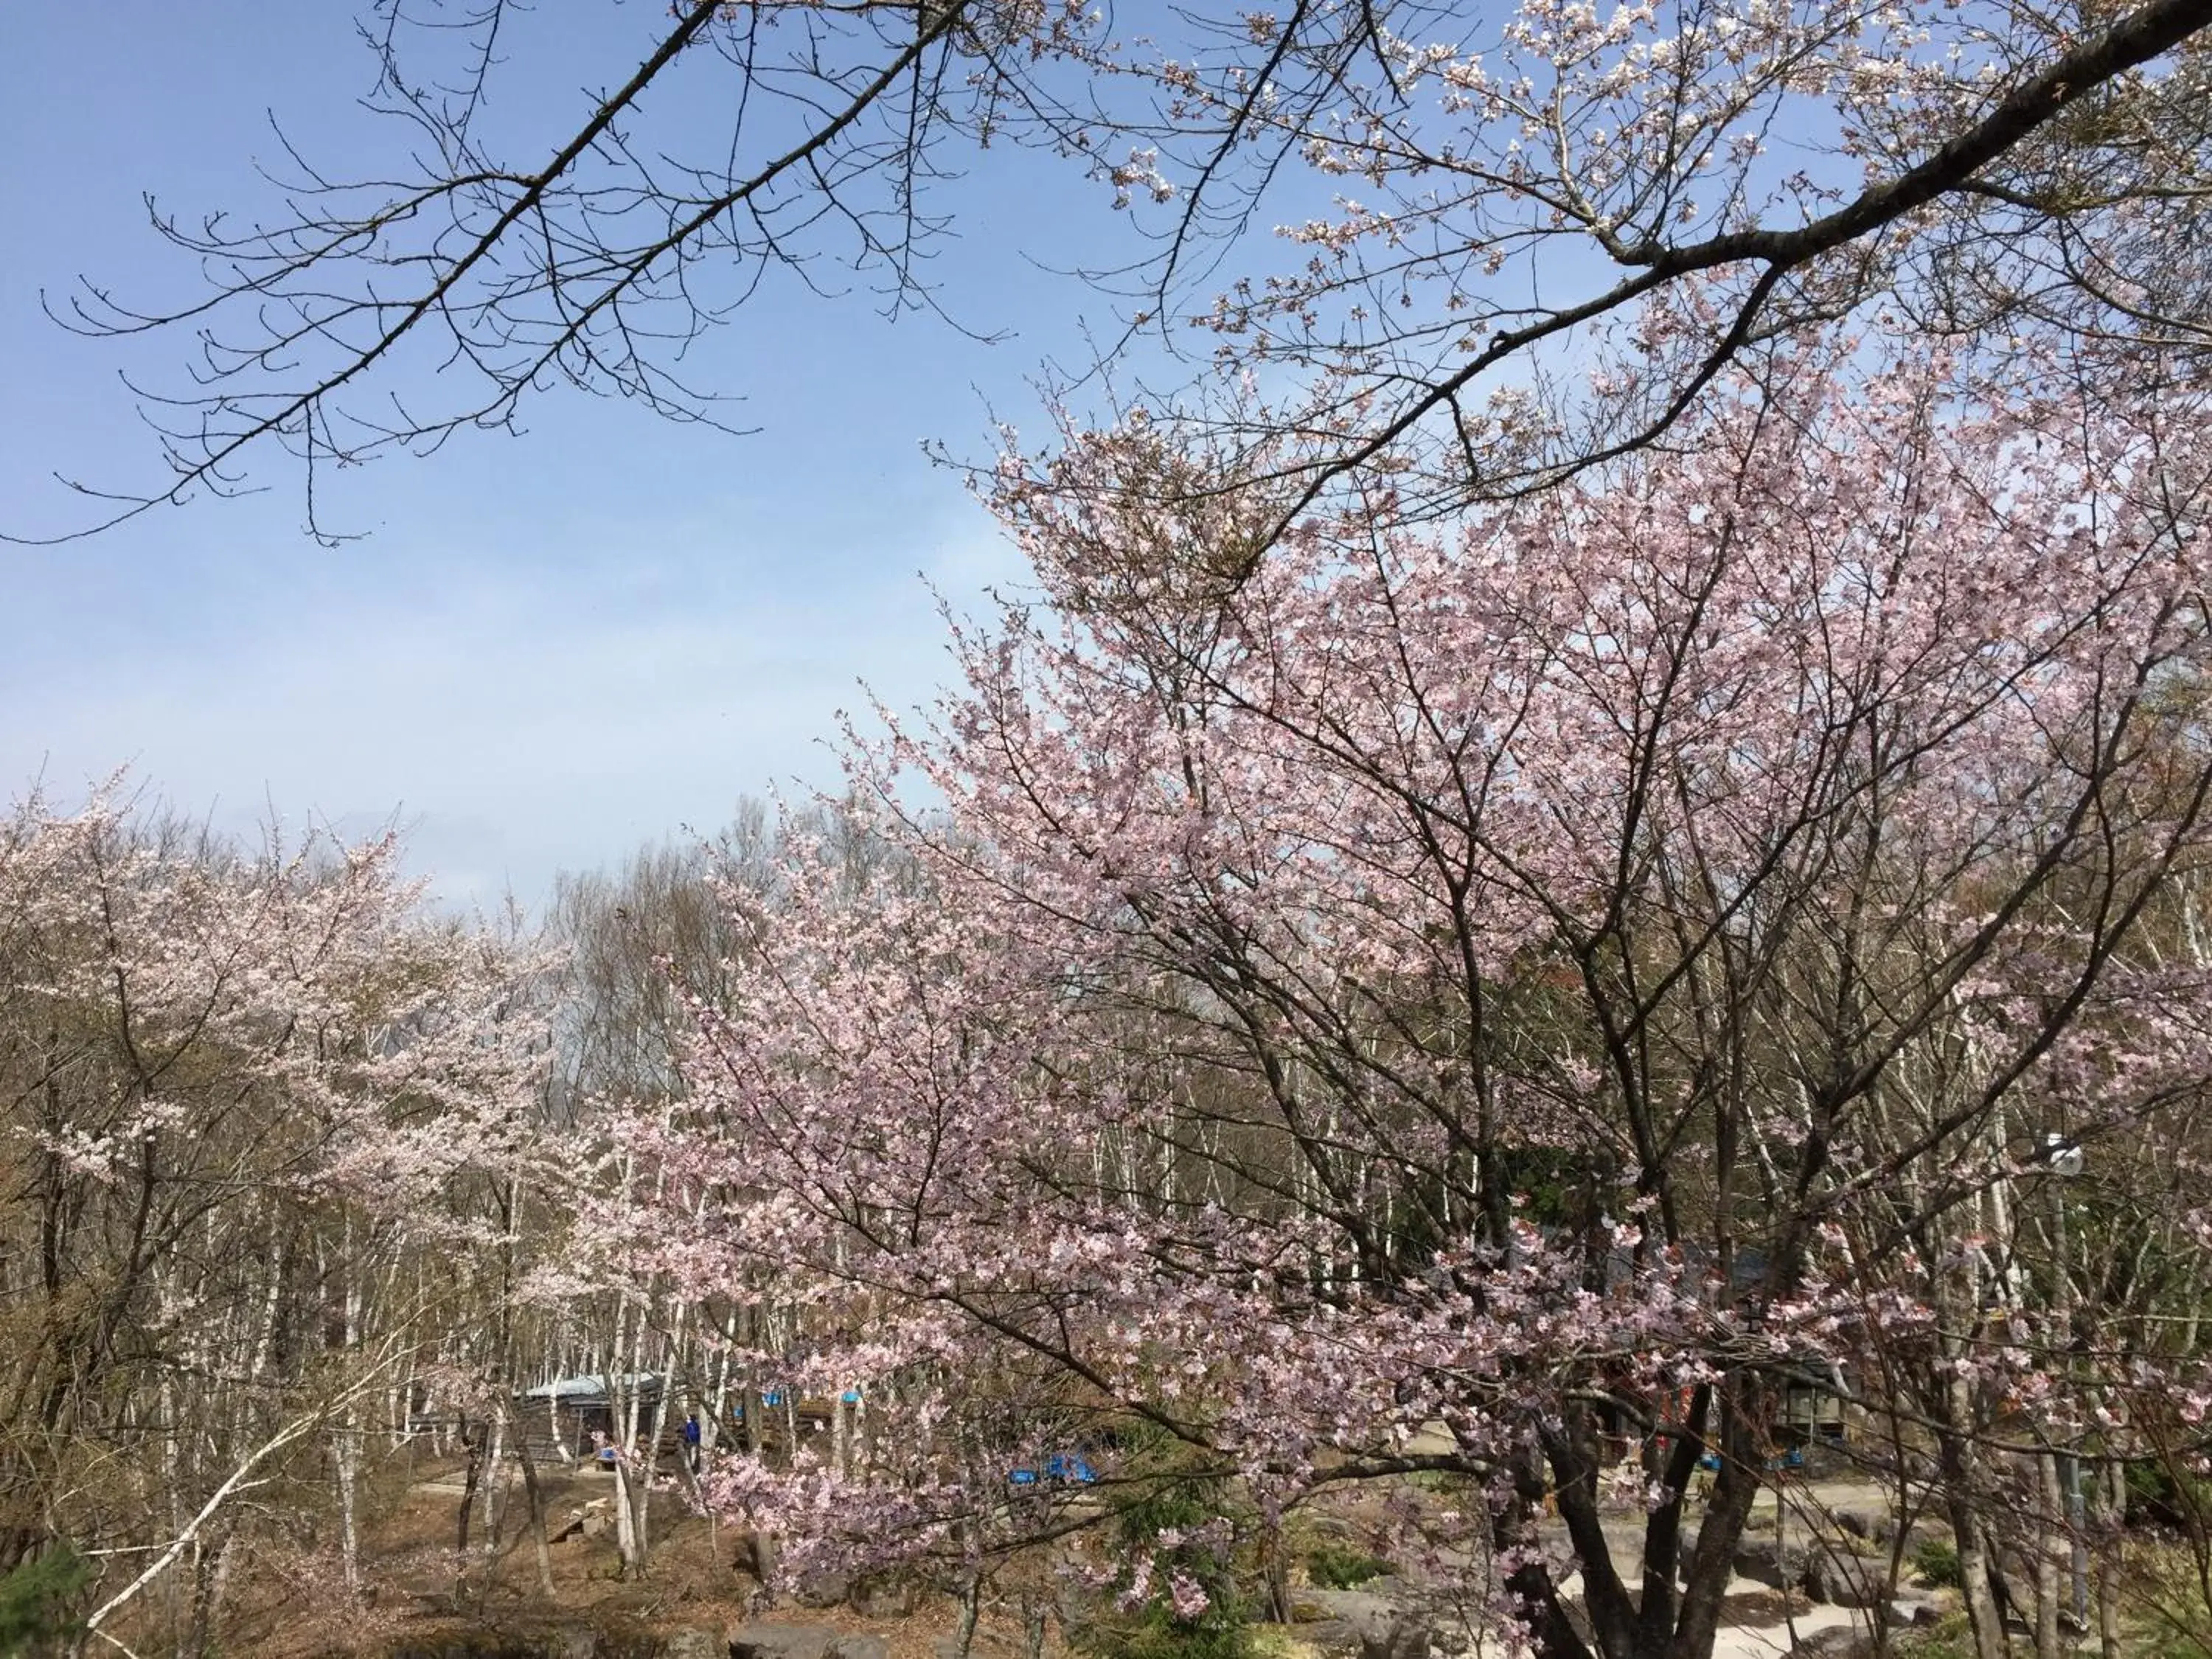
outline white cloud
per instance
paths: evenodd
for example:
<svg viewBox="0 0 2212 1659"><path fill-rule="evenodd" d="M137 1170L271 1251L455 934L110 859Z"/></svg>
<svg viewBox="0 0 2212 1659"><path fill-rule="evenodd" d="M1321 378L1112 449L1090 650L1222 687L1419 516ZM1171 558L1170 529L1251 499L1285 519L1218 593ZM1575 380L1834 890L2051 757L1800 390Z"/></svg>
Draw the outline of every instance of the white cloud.
<svg viewBox="0 0 2212 1659"><path fill-rule="evenodd" d="M926 701L948 671L931 584L958 610L974 609L985 583L1018 575L1015 555L972 517L895 556L735 557L697 537L663 537L652 561L533 549L532 561L446 558L423 550L291 570L272 584L267 563L210 562L185 574L199 587L200 626L135 625L129 613L3 670L8 720L0 766L21 782L40 771L63 791L122 763L175 806L241 830L276 810L364 834L400 812L414 857L449 900L491 905L507 886L534 904L560 867L592 867L684 825L708 833L726 820L738 797L793 778L834 785L836 712L866 707L860 683L895 708ZM63 577L30 598L57 632L99 596Z"/></svg>

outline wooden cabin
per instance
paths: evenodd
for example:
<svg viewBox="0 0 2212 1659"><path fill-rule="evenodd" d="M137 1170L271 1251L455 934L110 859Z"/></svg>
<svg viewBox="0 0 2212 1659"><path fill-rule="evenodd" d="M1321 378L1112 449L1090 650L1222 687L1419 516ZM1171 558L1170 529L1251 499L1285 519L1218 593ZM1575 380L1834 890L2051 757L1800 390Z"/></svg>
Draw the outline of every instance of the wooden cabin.
<svg viewBox="0 0 2212 1659"><path fill-rule="evenodd" d="M635 1400L638 1438L650 1435L666 1382L658 1372L611 1375L580 1375L556 1379L522 1391L517 1397L518 1415L533 1455L550 1460L590 1461L621 1443L621 1419ZM664 1442L678 1424L662 1426Z"/></svg>

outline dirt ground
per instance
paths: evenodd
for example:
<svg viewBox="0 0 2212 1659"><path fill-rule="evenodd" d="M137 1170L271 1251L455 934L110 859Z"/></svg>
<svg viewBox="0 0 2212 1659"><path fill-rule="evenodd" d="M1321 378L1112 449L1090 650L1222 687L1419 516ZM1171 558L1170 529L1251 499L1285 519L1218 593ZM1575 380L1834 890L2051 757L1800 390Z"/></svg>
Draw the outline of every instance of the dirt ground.
<svg viewBox="0 0 2212 1659"><path fill-rule="evenodd" d="M387 1654L398 1650L475 1651L583 1624L609 1637L700 1626L732 1627L756 1617L885 1638L892 1659L934 1659L935 1644L953 1631L957 1610L949 1596L925 1593L905 1619L865 1618L848 1608L819 1611L785 1602L763 1609L744 1535L691 1514L674 1493L655 1497L648 1573L643 1580L623 1580L611 1534L570 1537L550 1547L554 1595L543 1594L520 1485L506 1491L497 1556L484 1553L480 1495L468 1572L457 1577L453 1547L462 1488L456 1467L419 1466L388 1487L363 1534L363 1570L373 1589L364 1605L347 1594L333 1561L262 1552L234 1577L226 1605L225 1647L253 1659L324 1659L324 1656ZM1804 1638L1853 1616L1741 1582L1735 1583L1715 1659L1775 1659ZM543 1483L550 1532L556 1534L591 1500L613 1498L612 1476L587 1468L545 1473ZM1374 1493L1344 1494L1334 1522L1348 1537L1368 1532ZM1017 1653L1020 1632L1011 1617L986 1615L978 1652ZM1259 1650L1284 1658L1313 1650L1295 1626L1267 1632ZM1881 1493L1839 1483L1813 1496L1835 1509L1880 1502ZM1621 1516L1617 1559L1633 1560L1633 1516Z"/></svg>
<svg viewBox="0 0 2212 1659"><path fill-rule="evenodd" d="M480 1647L504 1634L520 1636L582 1623L609 1632L738 1624L751 1617L884 1636L893 1659L933 1659L934 1642L953 1630L957 1608L948 1596L923 1595L910 1618L868 1620L846 1608L822 1612L782 1601L769 1612L758 1609L758 1583L736 1564L746 1555L745 1537L690 1513L674 1494L654 1498L648 1572L643 1580L624 1581L612 1536L574 1536L549 1547L555 1595L544 1596L520 1486L507 1492L496 1559L483 1554L479 1509L469 1572L456 1583L453 1547L462 1487L452 1471L434 1471L417 1480L365 1530L362 1567L373 1587L366 1607L350 1604L328 1562L301 1562L271 1553L257 1560L234 1587L224 1621L229 1650L259 1659L308 1659L458 1643ZM592 1469L543 1477L549 1532L559 1532L571 1514L592 1499L613 1496L612 1479Z"/></svg>

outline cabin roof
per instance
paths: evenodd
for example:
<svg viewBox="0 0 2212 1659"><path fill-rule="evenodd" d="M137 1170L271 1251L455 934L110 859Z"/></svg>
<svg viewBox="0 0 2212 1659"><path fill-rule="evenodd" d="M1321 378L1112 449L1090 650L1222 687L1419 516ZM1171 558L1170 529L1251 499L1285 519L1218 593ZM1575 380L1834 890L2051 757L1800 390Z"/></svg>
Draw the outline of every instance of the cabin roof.
<svg viewBox="0 0 2212 1659"><path fill-rule="evenodd" d="M641 1372L624 1374L590 1374L573 1376L548 1382L523 1391L522 1398L535 1401L549 1401L567 1404L605 1403L611 1393L645 1394L659 1390L663 1380L659 1373Z"/></svg>

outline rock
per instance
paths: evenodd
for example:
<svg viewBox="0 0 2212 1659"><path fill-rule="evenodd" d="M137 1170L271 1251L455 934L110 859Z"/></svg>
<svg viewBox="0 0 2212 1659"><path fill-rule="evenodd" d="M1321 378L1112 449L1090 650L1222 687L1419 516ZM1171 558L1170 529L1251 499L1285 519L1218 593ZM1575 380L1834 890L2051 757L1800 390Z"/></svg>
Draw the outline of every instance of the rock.
<svg viewBox="0 0 2212 1659"><path fill-rule="evenodd" d="M862 1580L853 1587L848 1604L862 1617L873 1620L896 1620L912 1615L919 1601L919 1586L911 1579L895 1577L881 1577Z"/></svg>
<svg viewBox="0 0 2212 1659"><path fill-rule="evenodd" d="M657 1645L659 1659L727 1659L728 1644L725 1632L719 1626L686 1626L670 1631L662 1636Z"/></svg>
<svg viewBox="0 0 2212 1659"><path fill-rule="evenodd" d="M752 1622L739 1626L729 1634L729 1659L829 1659L830 1644L835 1633L826 1628L769 1622Z"/></svg>
<svg viewBox="0 0 2212 1659"><path fill-rule="evenodd" d="M992 1633L979 1629L973 1634L969 1659L986 1659L1006 1651L1003 1643ZM957 1637L948 1635L936 1639L931 1646L937 1659L961 1659Z"/></svg>
<svg viewBox="0 0 2212 1659"><path fill-rule="evenodd" d="M833 1571L811 1575L801 1581L793 1592L793 1599L801 1606L817 1610L833 1608L844 1604L851 1593L851 1580L848 1575Z"/></svg>
<svg viewBox="0 0 2212 1659"><path fill-rule="evenodd" d="M1319 1653L1330 1656L1357 1656L1363 1645L1364 1635L1360 1628L1346 1620L1329 1619L1297 1626L1297 1638Z"/></svg>
<svg viewBox="0 0 2212 1659"><path fill-rule="evenodd" d="M1429 1659L1433 1650L1432 1633L1427 1621L1407 1604L1412 1597L1396 1580L1383 1577L1358 1589L1333 1590L1313 1588L1301 1592L1291 1610L1300 1638L1318 1645L1325 1653L1358 1655L1359 1659Z"/></svg>
<svg viewBox="0 0 2212 1659"><path fill-rule="evenodd" d="M1370 1627L1363 1632L1359 1651L1361 1659L1431 1659L1432 1637L1426 1624L1416 1619L1407 1618Z"/></svg>
<svg viewBox="0 0 2212 1659"><path fill-rule="evenodd" d="M595 1659L659 1659L659 1639L648 1627L623 1621L619 1623L599 1622L596 1626Z"/></svg>
<svg viewBox="0 0 2212 1659"><path fill-rule="evenodd" d="M1828 1627L1806 1635L1792 1651L1804 1659L1869 1659L1875 1649L1871 1636L1855 1624L1849 1623Z"/></svg>
<svg viewBox="0 0 2212 1659"><path fill-rule="evenodd" d="M558 1626L540 1633L525 1633L480 1626L374 1649L385 1659L659 1659L663 1650L659 1640L642 1632L602 1631L589 1626ZM719 1642L714 1650L720 1659Z"/></svg>
<svg viewBox="0 0 2212 1659"><path fill-rule="evenodd" d="M1893 1539L1896 1530L1894 1518L1887 1511L1846 1508L1834 1511L1834 1519L1838 1528L1849 1536L1877 1545L1887 1545Z"/></svg>
<svg viewBox="0 0 2212 1659"><path fill-rule="evenodd" d="M1930 1600L1917 1596L1901 1595L1888 1603L1887 1612L1887 1621L1893 1627L1900 1628L1929 1626L1940 1621L1940 1610Z"/></svg>
<svg viewBox="0 0 2212 1659"><path fill-rule="evenodd" d="M548 1545L564 1542L584 1534L585 1517L580 1510L574 1510L556 1528L548 1531Z"/></svg>
<svg viewBox="0 0 2212 1659"><path fill-rule="evenodd" d="M830 1644L826 1659L888 1659L889 1647L885 1638L872 1634L845 1634L838 1637Z"/></svg>
<svg viewBox="0 0 2212 1659"><path fill-rule="evenodd" d="M1813 1556L1804 1563L1801 1582L1812 1601L1860 1611L1880 1605L1883 1599L1882 1575L1870 1563L1862 1563L1855 1559L1824 1552Z"/></svg>
<svg viewBox="0 0 2212 1659"><path fill-rule="evenodd" d="M1335 1590L1316 1589L1304 1592L1300 1601L1319 1609L1319 1618L1341 1620L1364 1630L1396 1622L1404 1613L1403 1605L1397 1598L1369 1589Z"/></svg>
<svg viewBox="0 0 2212 1659"><path fill-rule="evenodd" d="M1770 1539L1748 1539L1741 1542L1733 1562L1734 1574L1777 1590L1796 1588L1803 1580L1806 1559L1797 1549L1783 1547Z"/></svg>

